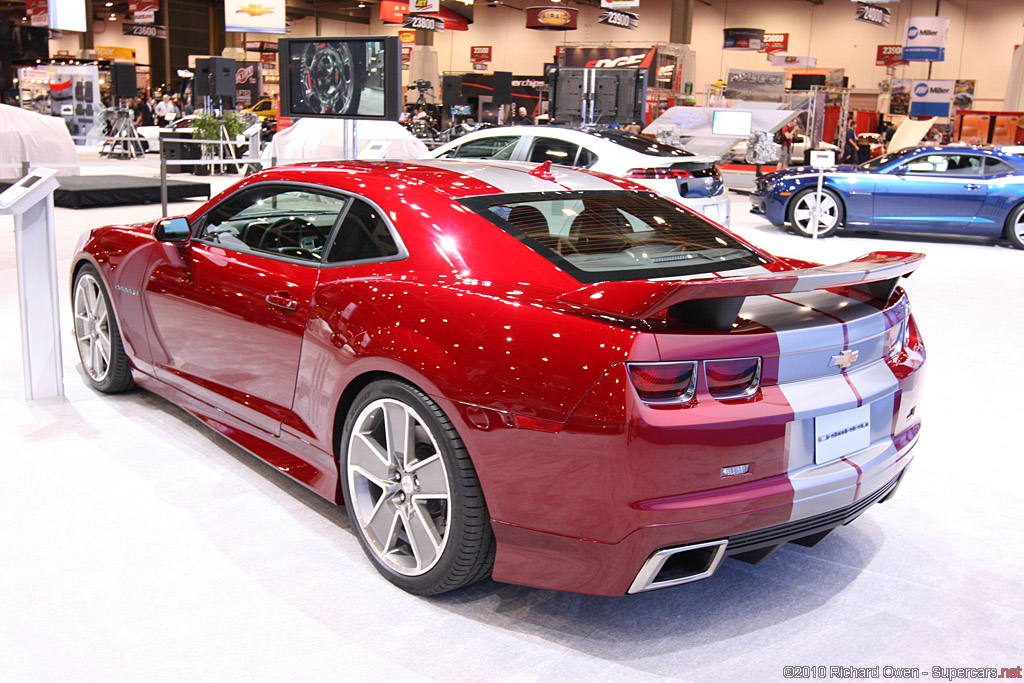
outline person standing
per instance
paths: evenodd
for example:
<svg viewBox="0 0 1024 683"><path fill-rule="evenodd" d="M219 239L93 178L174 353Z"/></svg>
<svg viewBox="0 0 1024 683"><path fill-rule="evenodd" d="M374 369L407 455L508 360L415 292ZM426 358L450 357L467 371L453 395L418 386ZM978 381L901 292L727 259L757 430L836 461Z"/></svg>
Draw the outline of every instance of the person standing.
<svg viewBox="0 0 1024 683"><path fill-rule="evenodd" d="M136 117L135 126L154 126L154 115L153 110L148 102L146 96L139 97L135 112Z"/></svg>
<svg viewBox="0 0 1024 683"><path fill-rule="evenodd" d="M796 131L796 125L795 121L791 121L784 125L780 132L780 154L777 168L781 170L790 167L792 158L793 144Z"/></svg>
<svg viewBox="0 0 1024 683"><path fill-rule="evenodd" d="M844 141L842 163L854 164L858 164L858 148L856 134L855 124L853 115L849 115L847 122L847 126Z"/></svg>
<svg viewBox="0 0 1024 683"><path fill-rule="evenodd" d="M175 108L172 102L169 94L163 94L161 99L156 104L154 112L160 126L164 126L169 125L174 118Z"/></svg>
<svg viewBox="0 0 1024 683"><path fill-rule="evenodd" d="M512 123L515 125L534 125L535 123L534 119L528 115L527 109L521 105L517 111L516 116L513 117Z"/></svg>

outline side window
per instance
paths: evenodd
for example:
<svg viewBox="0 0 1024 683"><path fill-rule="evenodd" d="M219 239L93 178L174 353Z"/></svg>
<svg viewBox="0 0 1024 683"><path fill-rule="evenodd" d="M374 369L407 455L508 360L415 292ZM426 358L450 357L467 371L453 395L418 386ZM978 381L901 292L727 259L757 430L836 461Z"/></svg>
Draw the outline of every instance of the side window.
<svg viewBox="0 0 1024 683"><path fill-rule="evenodd" d="M348 199L304 188L273 186L256 186L232 195L211 210L207 215L199 240L237 251L249 251L319 263L331 231Z"/></svg>
<svg viewBox="0 0 1024 683"><path fill-rule="evenodd" d="M574 166L579 149L578 145L558 139L543 137L537 137L534 142L529 154L528 161L536 163L542 163L549 160L555 164Z"/></svg>
<svg viewBox="0 0 1024 683"><path fill-rule="evenodd" d="M982 158L976 155L962 154L929 154L909 160L905 165L909 174L916 174L964 176L980 175L982 166Z"/></svg>
<svg viewBox="0 0 1024 683"><path fill-rule="evenodd" d="M984 157L984 175L988 176L993 175L1001 175L1015 172L1015 169L1011 166L1000 160L993 157Z"/></svg>
<svg viewBox="0 0 1024 683"><path fill-rule="evenodd" d="M496 136L470 141L450 151L446 157L451 158L471 158L486 159L509 160L520 136Z"/></svg>
<svg viewBox="0 0 1024 683"><path fill-rule="evenodd" d="M385 258L399 254L399 249L387 224L376 209L364 201L354 198L351 206L343 219L337 234L331 246L327 261L333 263Z"/></svg>
<svg viewBox="0 0 1024 683"><path fill-rule="evenodd" d="M574 165L580 168L589 168L598 161L598 156L586 148L584 147L580 147L576 162Z"/></svg>

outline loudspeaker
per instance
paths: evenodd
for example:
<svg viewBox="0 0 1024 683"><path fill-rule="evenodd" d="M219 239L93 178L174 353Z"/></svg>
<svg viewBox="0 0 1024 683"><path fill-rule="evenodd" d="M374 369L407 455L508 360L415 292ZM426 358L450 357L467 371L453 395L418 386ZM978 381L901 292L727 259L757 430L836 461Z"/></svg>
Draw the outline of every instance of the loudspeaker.
<svg viewBox="0 0 1024 683"><path fill-rule="evenodd" d="M495 71L493 75L493 79L492 83L493 87L493 103L497 105L510 104L513 102L511 91L511 82L512 72L507 72Z"/></svg>
<svg viewBox="0 0 1024 683"><path fill-rule="evenodd" d="M128 63L114 62L111 66L111 91L114 99L133 98L137 96L136 70L134 63Z"/></svg>
<svg viewBox="0 0 1024 683"><path fill-rule="evenodd" d="M462 77L458 76L444 75L442 83L442 103L446 110L451 106L465 103L465 99L462 91Z"/></svg>
<svg viewBox="0 0 1024 683"><path fill-rule="evenodd" d="M210 59L206 58L196 59L196 64L194 72L193 86L192 90L193 96L193 106L199 106L202 104L201 99L210 95Z"/></svg>
<svg viewBox="0 0 1024 683"><path fill-rule="evenodd" d="M234 99L236 84L236 59L215 57L210 59L210 93L212 97L229 98Z"/></svg>

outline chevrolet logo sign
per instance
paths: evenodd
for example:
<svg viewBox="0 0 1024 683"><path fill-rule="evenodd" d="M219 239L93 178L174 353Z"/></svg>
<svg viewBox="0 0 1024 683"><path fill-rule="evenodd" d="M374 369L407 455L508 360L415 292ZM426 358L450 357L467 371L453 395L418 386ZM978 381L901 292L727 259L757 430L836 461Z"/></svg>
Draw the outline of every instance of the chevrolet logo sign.
<svg viewBox="0 0 1024 683"><path fill-rule="evenodd" d="M859 355L858 350L845 349L841 353L831 357L829 365L832 366L837 366L846 369L856 361Z"/></svg>
<svg viewBox="0 0 1024 683"><path fill-rule="evenodd" d="M235 11L238 13L245 13L255 17L260 16L265 14L269 14L273 12L273 8L266 7L258 4L250 3L249 5L241 7Z"/></svg>

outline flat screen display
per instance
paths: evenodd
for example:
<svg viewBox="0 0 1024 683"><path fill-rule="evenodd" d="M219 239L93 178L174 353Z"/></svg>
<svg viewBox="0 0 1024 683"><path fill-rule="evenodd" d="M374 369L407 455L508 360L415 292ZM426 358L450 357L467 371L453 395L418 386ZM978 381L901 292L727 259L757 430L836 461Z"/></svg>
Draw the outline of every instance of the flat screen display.
<svg viewBox="0 0 1024 683"><path fill-rule="evenodd" d="M325 37L282 39L278 42L281 77L281 115L287 117L318 117L398 120L401 107L400 51L398 37L373 36L354 38L331 38Z"/></svg>
<svg viewBox="0 0 1024 683"><path fill-rule="evenodd" d="M451 116L468 116L472 115L472 106L467 104L468 105L451 105Z"/></svg>
<svg viewBox="0 0 1024 683"><path fill-rule="evenodd" d="M73 32L86 32L87 28L86 19L86 0L48 0L49 29Z"/></svg>
<svg viewBox="0 0 1024 683"><path fill-rule="evenodd" d="M714 111L712 122L712 133L716 135L739 136L745 137L750 135L752 126L752 112L736 111Z"/></svg>

